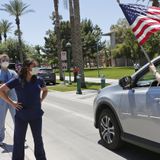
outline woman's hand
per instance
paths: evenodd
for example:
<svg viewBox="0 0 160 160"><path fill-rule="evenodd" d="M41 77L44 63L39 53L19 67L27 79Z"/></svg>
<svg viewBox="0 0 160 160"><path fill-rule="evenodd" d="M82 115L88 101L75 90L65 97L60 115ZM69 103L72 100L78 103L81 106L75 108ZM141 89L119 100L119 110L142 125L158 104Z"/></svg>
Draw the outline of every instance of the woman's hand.
<svg viewBox="0 0 160 160"><path fill-rule="evenodd" d="M16 110L20 110L24 107L22 107L22 103L17 102L13 101L12 100L12 104L11 104L13 108L15 108Z"/></svg>

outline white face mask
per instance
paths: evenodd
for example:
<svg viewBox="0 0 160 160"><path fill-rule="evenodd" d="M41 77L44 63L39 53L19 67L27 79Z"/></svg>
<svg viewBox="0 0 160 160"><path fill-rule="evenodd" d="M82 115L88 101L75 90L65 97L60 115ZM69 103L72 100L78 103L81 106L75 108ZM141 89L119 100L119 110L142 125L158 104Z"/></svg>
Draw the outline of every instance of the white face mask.
<svg viewBox="0 0 160 160"><path fill-rule="evenodd" d="M9 66L9 62L5 61L1 63L1 67L3 68L7 68Z"/></svg>
<svg viewBox="0 0 160 160"><path fill-rule="evenodd" d="M31 72L30 70L31 75L37 75L39 71L38 67L34 67L34 69L33 67Z"/></svg>

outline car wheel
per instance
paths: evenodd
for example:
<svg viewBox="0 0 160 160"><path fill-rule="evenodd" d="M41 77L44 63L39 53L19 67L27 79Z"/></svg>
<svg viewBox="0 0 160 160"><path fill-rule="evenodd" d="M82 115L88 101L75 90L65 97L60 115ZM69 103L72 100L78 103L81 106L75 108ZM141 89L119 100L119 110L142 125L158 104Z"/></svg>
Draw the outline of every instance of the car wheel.
<svg viewBox="0 0 160 160"><path fill-rule="evenodd" d="M51 83L47 82L46 81L46 85L49 85Z"/></svg>
<svg viewBox="0 0 160 160"><path fill-rule="evenodd" d="M99 118L98 124L99 126L99 130L100 136L102 141L106 148L107 147L109 149L114 150L118 149L122 145L121 136L121 132L119 126L115 117L112 111L108 110L103 110Z"/></svg>
<svg viewBox="0 0 160 160"><path fill-rule="evenodd" d="M55 85L56 84L55 81L52 81L52 84Z"/></svg>

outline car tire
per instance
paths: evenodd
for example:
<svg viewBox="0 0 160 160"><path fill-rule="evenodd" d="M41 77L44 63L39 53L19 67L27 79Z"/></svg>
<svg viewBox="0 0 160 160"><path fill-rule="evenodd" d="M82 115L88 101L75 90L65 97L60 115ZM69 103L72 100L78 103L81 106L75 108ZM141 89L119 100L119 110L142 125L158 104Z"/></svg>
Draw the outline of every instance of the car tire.
<svg viewBox="0 0 160 160"><path fill-rule="evenodd" d="M56 84L55 81L50 82L54 85Z"/></svg>
<svg viewBox="0 0 160 160"><path fill-rule="evenodd" d="M49 85L50 83L51 82L46 82L46 85Z"/></svg>
<svg viewBox="0 0 160 160"><path fill-rule="evenodd" d="M100 136L104 146L109 149L111 150L115 150L120 148L122 144L121 135L121 131L119 127L118 123L112 111L108 109L107 110L103 110L100 115L98 123L98 125Z"/></svg>

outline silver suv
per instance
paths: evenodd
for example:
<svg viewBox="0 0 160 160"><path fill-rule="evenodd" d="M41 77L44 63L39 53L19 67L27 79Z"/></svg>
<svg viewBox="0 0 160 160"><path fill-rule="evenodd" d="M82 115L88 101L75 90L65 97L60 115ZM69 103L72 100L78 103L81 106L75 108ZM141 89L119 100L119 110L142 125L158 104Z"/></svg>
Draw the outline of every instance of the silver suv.
<svg viewBox="0 0 160 160"><path fill-rule="evenodd" d="M106 147L112 150L118 149L122 144L123 141L129 142L156 152L160 153L160 87L153 74L149 70L149 63L148 63L131 76L127 76L120 79L118 84L115 84L104 88L104 89L100 90L94 101L94 124L97 129L99 129L100 136ZM160 56L152 61L160 72Z"/></svg>

